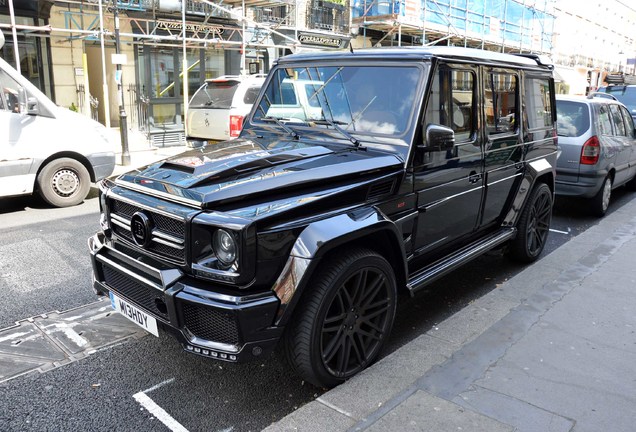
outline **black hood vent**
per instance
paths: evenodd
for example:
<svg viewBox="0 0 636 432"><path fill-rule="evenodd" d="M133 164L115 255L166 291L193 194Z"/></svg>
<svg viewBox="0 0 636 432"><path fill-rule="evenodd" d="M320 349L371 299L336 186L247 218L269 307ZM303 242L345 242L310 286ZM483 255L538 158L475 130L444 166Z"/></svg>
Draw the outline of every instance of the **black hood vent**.
<svg viewBox="0 0 636 432"><path fill-rule="evenodd" d="M394 178L371 185L369 188L367 196L367 200L372 200L380 198L392 193L395 182Z"/></svg>

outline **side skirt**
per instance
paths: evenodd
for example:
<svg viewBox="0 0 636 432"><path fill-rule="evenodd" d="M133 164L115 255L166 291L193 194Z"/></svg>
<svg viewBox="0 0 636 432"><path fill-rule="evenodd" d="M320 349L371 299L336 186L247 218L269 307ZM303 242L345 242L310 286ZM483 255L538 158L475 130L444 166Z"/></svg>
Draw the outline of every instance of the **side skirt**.
<svg viewBox="0 0 636 432"><path fill-rule="evenodd" d="M516 232L516 228L503 228L486 237L474 242L435 262L425 267L412 275L407 282L407 287L412 295L429 284L479 256L513 238Z"/></svg>

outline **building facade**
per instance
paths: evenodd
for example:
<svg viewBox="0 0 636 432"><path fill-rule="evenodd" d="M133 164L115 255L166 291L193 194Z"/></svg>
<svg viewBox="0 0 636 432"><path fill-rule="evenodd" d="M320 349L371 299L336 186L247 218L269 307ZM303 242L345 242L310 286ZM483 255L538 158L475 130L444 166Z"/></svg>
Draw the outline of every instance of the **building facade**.
<svg viewBox="0 0 636 432"><path fill-rule="evenodd" d="M636 25L636 5L632 2L615 0L583 2L575 0L559 0L555 5L555 29L552 56L557 68L557 73L568 83L567 92L574 94L586 94L603 84L603 79L606 74L620 72L634 74L636 61L636 35L633 30Z"/></svg>
<svg viewBox="0 0 636 432"><path fill-rule="evenodd" d="M155 144L164 145L183 142L184 136L183 118L188 99L205 80L219 76L268 71L273 61L280 56L303 50L357 48L374 46L453 45L507 52L524 52L553 55L562 92L585 93L590 87L588 80L598 83L603 71L635 72L636 54L631 30L636 22L636 10L622 0L592 3L571 0L359 0L133 0L0 0L0 27L7 41L0 54L59 105L82 111L109 126L119 126L121 104L128 117L128 127L144 132Z"/></svg>

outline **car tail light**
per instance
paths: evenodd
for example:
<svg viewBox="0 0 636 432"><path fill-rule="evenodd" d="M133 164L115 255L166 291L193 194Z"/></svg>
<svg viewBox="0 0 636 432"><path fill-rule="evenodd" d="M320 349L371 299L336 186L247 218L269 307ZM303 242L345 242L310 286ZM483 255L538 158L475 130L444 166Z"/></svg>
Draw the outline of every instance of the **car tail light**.
<svg viewBox="0 0 636 432"><path fill-rule="evenodd" d="M597 163L599 159L600 153L600 143L597 136L593 136L584 143L581 153L580 163L586 165L593 165Z"/></svg>
<svg viewBox="0 0 636 432"><path fill-rule="evenodd" d="M243 116L237 115L231 115L230 118L230 134L229 132L230 137L238 137L242 129L243 125Z"/></svg>

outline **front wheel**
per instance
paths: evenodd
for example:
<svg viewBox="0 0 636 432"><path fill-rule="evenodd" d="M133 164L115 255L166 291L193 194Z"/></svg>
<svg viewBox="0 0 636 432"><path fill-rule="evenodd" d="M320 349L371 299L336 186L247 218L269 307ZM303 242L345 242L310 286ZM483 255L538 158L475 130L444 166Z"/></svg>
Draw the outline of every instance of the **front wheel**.
<svg viewBox="0 0 636 432"><path fill-rule="evenodd" d="M39 195L49 204L56 207L65 207L77 205L85 199L90 189L90 175L85 166L75 159L67 158L60 158L49 162L40 172L37 177L37 182Z"/></svg>
<svg viewBox="0 0 636 432"><path fill-rule="evenodd" d="M396 283L392 267L383 257L368 249L353 249L340 254L338 258L333 257L325 263L322 270L317 273L297 309L290 325L285 334L284 349L290 363L297 373L307 381L319 387L333 387L353 376L374 362L377 358L391 330L395 314L396 302Z"/></svg>
<svg viewBox="0 0 636 432"><path fill-rule="evenodd" d="M548 234L550 225L553 205L552 193L547 185L543 183L539 183L534 188L529 198L519 219L517 235L510 245L509 252L511 257L518 261L527 263L535 261L544 249Z"/></svg>

